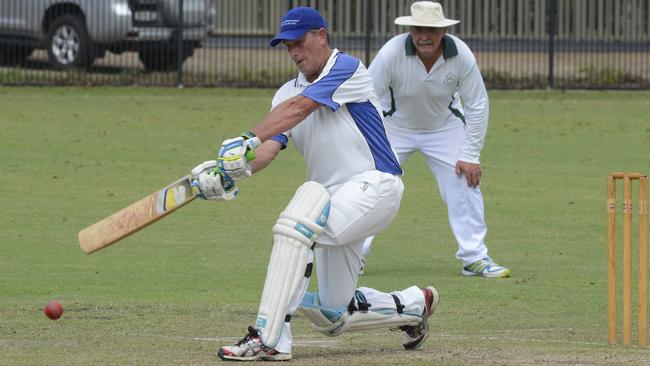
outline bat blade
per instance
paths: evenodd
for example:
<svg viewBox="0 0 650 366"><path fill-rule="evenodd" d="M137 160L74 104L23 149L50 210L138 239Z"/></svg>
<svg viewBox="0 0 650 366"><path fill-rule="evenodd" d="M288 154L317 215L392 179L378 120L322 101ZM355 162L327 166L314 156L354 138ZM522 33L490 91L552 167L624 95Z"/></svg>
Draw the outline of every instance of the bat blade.
<svg viewBox="0 0 650 366"><path fill-rule="evenodd" d="M189 203L197 197L197 191L191 186L191 176L185 176L180 179L123 209L81 230L78 235L80 247L87 255L106 247L138 231L160 219L177 209Z"/></svg>

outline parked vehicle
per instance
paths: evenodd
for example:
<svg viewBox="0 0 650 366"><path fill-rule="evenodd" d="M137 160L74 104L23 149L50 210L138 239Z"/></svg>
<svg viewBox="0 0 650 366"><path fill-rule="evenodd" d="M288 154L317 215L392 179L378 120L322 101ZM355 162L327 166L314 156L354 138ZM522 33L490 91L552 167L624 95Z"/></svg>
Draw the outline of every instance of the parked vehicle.
<svg viewBox="0 0 650 366"><path fill-rule="evenodd" d="M62 69L84 67L91 65L95 59L103 57L107 50L117 54L127 51L136 51L146 69L156 71L170 71L176 69L179 53L178 41L182 34L182 61L192 56L195 49L201 47L201 42L214 30L216 15L215 0L0 0L0 63L7 65L16 65L24 61L36 49L46 49L51 63L55 68ZM182 32L179 28L180 19L179 1L183 1Z"/></svg>

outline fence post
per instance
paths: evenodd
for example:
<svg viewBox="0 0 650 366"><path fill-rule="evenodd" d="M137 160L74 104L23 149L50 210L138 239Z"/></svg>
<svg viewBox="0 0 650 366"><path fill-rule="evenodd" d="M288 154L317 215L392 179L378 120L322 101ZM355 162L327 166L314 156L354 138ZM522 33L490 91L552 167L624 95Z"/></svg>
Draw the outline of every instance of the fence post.
<svg viewBox="0 0 650 366"><path fill-rule="evenodd" d="M178 37L177 38L177 88L183 88L183 51L183 39L184 17L184 0L179 0L178 5L179 17L177 33Z"/></svg>
<svg viewBox="0 0 650 366"><path fill-rule="evenodd" d="M555 45L555 41L557 9L557 0L548 0L548 6L547 10L548 16L548 32L549 42L548 47L549 51L548 70L548 88L552 89L555 87L554 78Z"/></svg>
<svg viewBox="0 0 650 366"><path fill-rule="evenodd" d="M373 0L366 0L366 23L365 46L365 66L369 68L370 60L370 51L371 37L373 22L373 16L372 12L373 8L372 9Z"/></svg>

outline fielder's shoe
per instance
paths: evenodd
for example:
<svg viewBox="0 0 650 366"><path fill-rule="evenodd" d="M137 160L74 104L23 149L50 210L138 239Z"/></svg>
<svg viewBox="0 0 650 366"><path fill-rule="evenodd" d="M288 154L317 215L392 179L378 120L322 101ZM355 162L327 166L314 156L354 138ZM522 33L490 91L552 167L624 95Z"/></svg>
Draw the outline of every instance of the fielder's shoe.
<svg viewBox="0 0 650 366"><path fill-rule="evenodd" d="M290 360L292 356L291 353L282 353L275 350L264 345L261 341L258 331L251 326L249 326L247 335L233 346L227 346L220 348L217 354L222 360L249 361L255 361L259 360L268 361L279 361Z"/></svg>
<svg viewBox="0 0 650 366"><path fill-rule="evenodd" d="M402 346L408 350L414 350L421 346L428 337L428 319L434 312L439 302L439 295L437 291L434 287L430 286L422 289L425 300L425 308L422 315L423 317L422 321L417 325L413 326L402 326L398 328L403 331L406 339Z"/></svg>
<svg viewBox="0 0 650 366"><path fill-rule="evenodd" d="M488 257L477 261L463 268L462 274L466 276L479 276L491 278L505 278L510 277L510 270L507 268L498 265L494 262Z"/></svg>

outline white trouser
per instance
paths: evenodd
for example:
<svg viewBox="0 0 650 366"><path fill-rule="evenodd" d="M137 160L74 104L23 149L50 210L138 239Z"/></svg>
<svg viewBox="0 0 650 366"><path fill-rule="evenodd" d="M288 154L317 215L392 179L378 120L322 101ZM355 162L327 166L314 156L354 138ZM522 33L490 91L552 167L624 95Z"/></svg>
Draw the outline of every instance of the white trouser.
<svg viewBox="0 0 650 366"><path fill-rule="evenodd" d="M398 211L404 187L400 177L377 171L368 171L355 176L343 184L327 188L331 196L330 214L324 231L318 239L315 248L315 256L320 304L329 307L335 307L347 305L355 294L364 239L369 236L375 235L390 225ZM285 323L280 340L276 348L279 352L291 352L291 335L289 323ZM296 311L300 300L289 305L289 315ZM413 301L411 298L404 301Z"/></svg>
<svg viewBox="0 0 650 366"><path fill-rule="evenodd" d="M455 172L455 166L460 154L460 149L465 137L464 126L460 123L442 131L431 132L413 131L389 125L387 133L401 165L413 153L417 151L423 154L431 171L436 179L441 197L447 206L449 223L458 244L456 258L462 260L464 266L472 263L487 256L488 251L484 242L487 232L484 216L484 208L482 194L478 187L474 188L468 187L465 175L457 176Z"/></svg>

